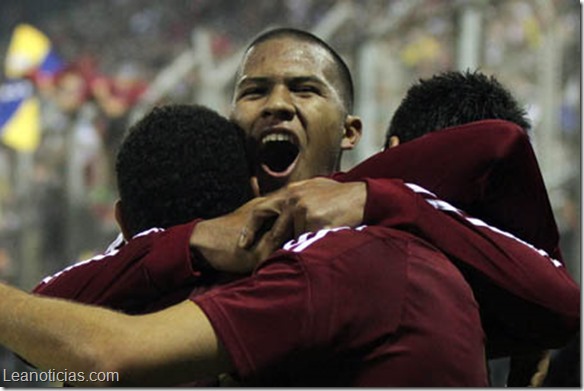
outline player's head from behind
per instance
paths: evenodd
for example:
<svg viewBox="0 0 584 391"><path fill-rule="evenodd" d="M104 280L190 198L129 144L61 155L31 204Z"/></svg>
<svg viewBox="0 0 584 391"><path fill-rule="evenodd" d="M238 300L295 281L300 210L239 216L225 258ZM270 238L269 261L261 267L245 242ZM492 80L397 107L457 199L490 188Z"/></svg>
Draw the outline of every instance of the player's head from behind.
<svg viewBox="0 0 584 391"><path fill-rule="evenodd" d="M342 151L352 149L359 140L362 125L360 119L350 114L353 108L353 85L349 69L340 56L326 43L312 34L305 31L287 28L278 28L263 33L253 40L246 50L236 76L232 105L231 118L255 141L257 158L255 169L261 192L266 193L292 182L330 173L338 169Z"/></svg>
<svg viewBox="0 0 584 391"><path fill-rule="evenodd" d="M526 113L513 96L495 77L486 75L480 72L465 72L451 71L436 75L428 79L422 79L408 90L405 97L395 111L386 134L385 148L409 141L434 131L475 121L490 119L500 119L513 122L528 131L531 126Z"/></svg>
<svg viewBox="0 0 584 391"><path fill-rule="evenodd" d="M120 200L116 204L116 217L127 239L140 232L153 227L165 228L199 218L212 218L230 212L251 198L250 174L245 147L245 137L241 129L227 119L206 107L191 105L169 105L155 108L131 127L118 152L116 164L117 182Z"/></svg>

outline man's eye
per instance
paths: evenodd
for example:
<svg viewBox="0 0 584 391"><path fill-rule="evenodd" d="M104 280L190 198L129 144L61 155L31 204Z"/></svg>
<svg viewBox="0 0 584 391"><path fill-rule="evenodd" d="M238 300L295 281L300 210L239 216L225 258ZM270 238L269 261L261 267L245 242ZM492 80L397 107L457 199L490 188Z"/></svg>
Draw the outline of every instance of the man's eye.
<svg viewBox="0 0 584 391"><path fill-rule="evenodd" d="M315 94L319 92L318 88L314 86L308 85L301 85L303 86L298 86L293 88L294 93L295 92L304 93L315 93Z"/></svg>
<svg viewBox="0 0 584 391"><path fill-rule="evenodd" d="M265 88L257 87L253 87L242 90L239 95L240 98L247 97L251 97L258 96L262 95L265 91Z"/></svg>

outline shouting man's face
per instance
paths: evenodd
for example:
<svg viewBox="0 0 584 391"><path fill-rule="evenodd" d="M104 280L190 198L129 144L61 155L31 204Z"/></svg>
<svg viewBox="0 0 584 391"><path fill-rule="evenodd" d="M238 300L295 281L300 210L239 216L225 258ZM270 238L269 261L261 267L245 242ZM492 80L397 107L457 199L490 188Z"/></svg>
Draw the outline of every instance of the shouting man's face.
<svg viewBox="0 0 584 391"><path fill-rule="evenodd" d="M262 42L250 49L243 59L235 89L231 117L256 142L257 162L255 170L261 192L266 193L277 189L288 183L331 173L338 168L341 150L353 148L360 136L360 120L348 115L339 92L338 73L331 55L323 48L315 44L288 37L279 37ZM358 132L353 128L357 120Z"/></svg>

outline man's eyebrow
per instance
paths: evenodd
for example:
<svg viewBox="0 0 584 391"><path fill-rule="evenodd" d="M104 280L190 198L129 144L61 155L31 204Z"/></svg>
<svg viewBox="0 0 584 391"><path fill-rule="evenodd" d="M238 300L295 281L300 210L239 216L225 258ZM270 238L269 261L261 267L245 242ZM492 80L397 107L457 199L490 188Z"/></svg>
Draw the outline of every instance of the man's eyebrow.
<svg viewBox="0 0 584 391"><path fill-rule="evenodd" d="M271 82L270 78L266 77L244 77L237 83L236 87L239 88L246 85L251 84L266 84L271 83Z"/></svg>
<svg viewBox="0 0 584 391"><path fill-rule="evenodd" d="M320 78L316 76L309 75L307 76L292 76L284 77L284 81L288 84L298 84L310 82L319 84L324 85L328 85L325 81ZM269 77L265 77L244 77L238 82L237 87L239 88L249 84L269 84L274 83L273 78Z"/></svg>
<svg viewBox="0 0 584 391"><path fill-rule="evenodd" d="M287 78L285 79L289 82L297 83L312 82L313 82L321 84L327 84L322 79L316 76L297 76L293 77Z"/></svg>

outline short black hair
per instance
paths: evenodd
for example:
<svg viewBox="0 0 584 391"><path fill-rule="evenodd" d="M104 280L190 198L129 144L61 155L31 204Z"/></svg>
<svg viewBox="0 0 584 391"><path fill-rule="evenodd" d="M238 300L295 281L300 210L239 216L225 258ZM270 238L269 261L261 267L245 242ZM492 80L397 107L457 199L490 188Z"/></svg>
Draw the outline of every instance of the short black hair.
<svg viewBox="0 0 584 391"><path fill-rule="evenodd" d="M168 105L155 108L131 127L118 152L116 163L117 184L126 226L131 235L153 227L163 228L187 222L196 218L212 218L232 211L253 197L249 181L250 175L243 131L230 121L206 107L195 105Z"/></svg>
<svg viewBox="0 0 584 391"><path fill-rule="evenodd" d="M352 112L354 103L354 87L351 73L346 63L333 47L317 36L309 32L298 29L286 27L278 27L261 33L253 39L246 49L246 53L252 48L266 41L281 38L291 38L299 41L306 42L319 46L327 51L333 59L335 66L341 91L339 91L347 112ZM238 73L242 72L240 67Z"/></svg>
<svg viewBox="0 0 584 391"><path fill-rule="evenodd" d="M502 119L515 123L528 132L531 127L526 111L518 103L511 93L492 76L488 76L478 71L467 72L451 71L442 73L427 79L421 79L407 91L406 96L402 101L393 116L386 134L385 148L388 148L390 136L398 136L401 142L406 142L434 131L475 121L489 119Z"/></svg>

